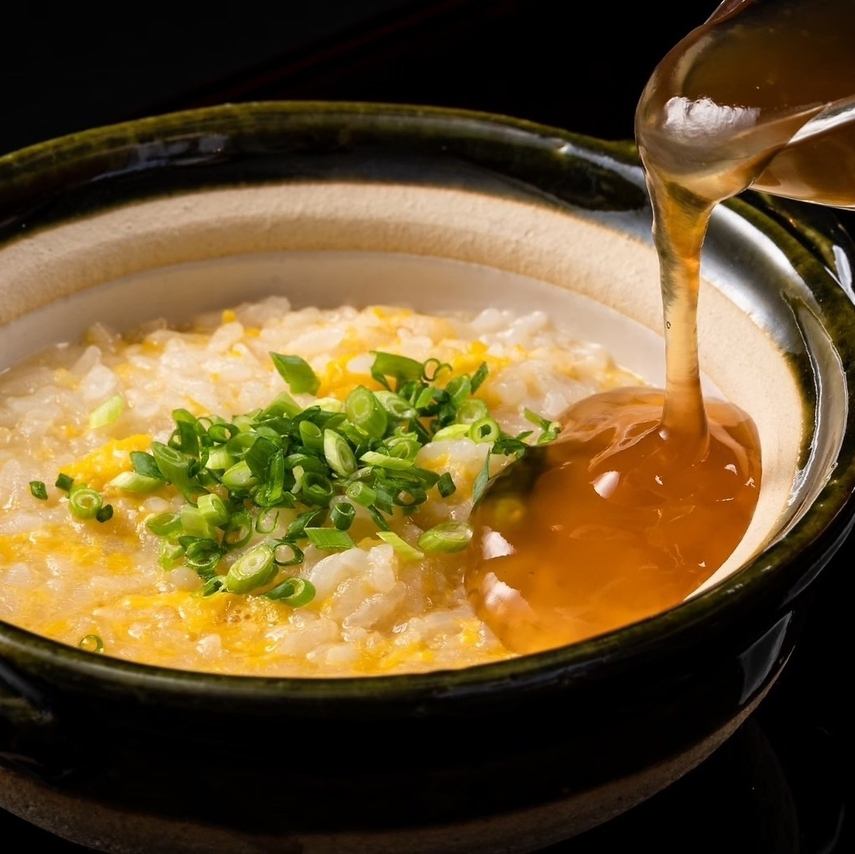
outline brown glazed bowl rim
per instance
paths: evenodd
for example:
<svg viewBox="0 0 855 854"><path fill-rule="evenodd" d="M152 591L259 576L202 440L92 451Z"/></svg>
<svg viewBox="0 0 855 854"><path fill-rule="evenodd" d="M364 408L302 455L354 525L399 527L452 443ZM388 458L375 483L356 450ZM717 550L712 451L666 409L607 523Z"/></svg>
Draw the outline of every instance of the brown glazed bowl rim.
<svg viewBox="0 0 855 854"><path fill-rule="evenodd" d="M73 683L97 683L118 692L156 690L177 697L239 699L254 701L423 701L488 695L504 686L519 690L564 684L636 665L731 619L751 620L753 611L782 610L810 584L851 528L855 485L855 414L850 404L845 415L845 433L835 469L811 507L782 540L776 541L720 583L673 609L606 634L559 649L468 668L412 674L338 678L238 676L170 669L87 653L0 621L0 657L23 671L60 672ZM513 147L565 143L592 169L611 170L643 187L635 149L631 144L606 142L521 120L486 113L417 106L322 102L259 102L191 110L84 131L41 143L0 157L0 227L4 202L25 199L35 177L49 186L52 174L62 190L61 169L84 163L89 177L118 153L151 141L195 138L212 133L252 133L252 129L299 131L301 125L369 124L379 134L393 132L419 138L455 135ZM855 382L855 306L823 260L823 236L814 233L811 247L767 213L761 203L738 200L729 204L733 211L769 236L810 284L817 297L821 322L840 356L848 403L852 401Z"/></svg>

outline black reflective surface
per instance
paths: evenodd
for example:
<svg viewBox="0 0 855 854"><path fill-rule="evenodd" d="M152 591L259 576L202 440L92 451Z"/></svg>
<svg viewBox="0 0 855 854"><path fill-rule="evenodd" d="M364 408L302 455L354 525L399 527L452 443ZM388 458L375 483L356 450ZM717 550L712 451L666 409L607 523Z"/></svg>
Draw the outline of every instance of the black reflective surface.
<svg viewBox="0 0 855 854"><path fill-rule="evenodd" d="M571 9L543 0L523 2L319 2L299 14L243 9L227 14L148 16L133 27L93 16L87 21L77 8L47 17L42 6L20 2L9 14L3 30L12 35L0 55L4 116L0 129L0 151L91 125L180 107L259 98L314 98L422 102L503 112L604 137L623 138L631 135L633 103L656 59L687 29L700 22L715 4L691 0L670 11L644 4L566 4ZM804 634L789 666L757 714L717 754L670 789L605 826L552 849L573 854L653 848L660 851L838 852L852 850L852 799L847 782L851 764L852 678L850 626L852 546L839 555L819 584ZM0 815L0 850L72 851L77 849L6 815Z"/></svg>

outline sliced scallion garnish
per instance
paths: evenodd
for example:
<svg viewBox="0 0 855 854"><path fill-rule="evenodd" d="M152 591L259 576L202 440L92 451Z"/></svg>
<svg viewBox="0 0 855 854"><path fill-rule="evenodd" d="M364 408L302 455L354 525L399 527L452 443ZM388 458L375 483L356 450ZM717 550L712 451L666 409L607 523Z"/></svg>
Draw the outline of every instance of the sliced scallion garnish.
<svg viewBox="0 0 855 854"><path fill-rule="evenodd" d="M422 379L424 372L424 364L405 356L376 351L374 361L371 368L371 373L374 378L380 380L385 384L385 377L393 377L398 381L399 385L411 381L417 381Z"/></svg>
<svg viewBox="0 0 855 854"><path fill-rule="evenodd" d="M281 541L273 546L275 563L280 567L298 565L304 562L304 552L295 544L291 542Z"/></svg>
<svg viewBox="0 0 855 854"><path fill-rule="evenodd" d="M265 594L267 598L284 603L294 608L303 606L311 602L316 594L316 590L310 581L296 577L292 577L285 580Z"/></svg>
<svg viewBox="0 0 855 854"><path fill-rule="evenodd" d="M176 513L168 512L164 512L149 517L146 521L146 527L154 534L161 537L167 537L178 532L182 529L180 516Z"/></svg>
<svg viewBox="0 0 855 854"><path fill-rule="evenodd" d="M351 526L355 517L355 509L353 505L346 501L335 504L330 511L330 519L337 530L347 531Z"/></svg>
<svg viewBox="0 0 855 854"><path fill-rule="evenodd" d="M100 523L104 523L110 520L114 514L114 510L112 505L108 503L99 508L95 515L96 520Z"/></svg>
<svg viewBox="0 0 855 854"><path fill-rule="evenodd" d="M218 526L227 522L229 518L229 513L224 503L220 497L212 492L199 497L197 501L197 509L205 521L210 526Z"/></svg>
<svg viewBox="0 0 855 854"><path fill-rule="evenodd" d="M261 511L257 517L255 525L256 532L263 534L268 534L275 530L278 523L279 515L279 510L272 508L268 508Z"/></svg>
<svg viewBox="0 0 855 854"><path fill-rule="evenodd" d="M376 466L387 469L398 470L405 470L413 467L413 460L405 459L374 451L369 451L360 456L362 462L372 466Z"/></svg>
<svg viewBox="0 0 855 854"><path fill-rule="evenodd" d="M190 459L179 451L159 442L152 442L152 454L163 477L177 488L188 501L193 502L205 490L192 479L190 472Z"/></svg>
<svg viewBox="0 0 855 854"><path fill-rule="evenodd" d="M266 544L261 544L252 548L239 558L231 567L226 575L224 585L226 590L233 593L247 593L270 582L277 571L272 547Z"/></svg>
<svg viewBox="0 0 855 854"><path fill-rule="evenodd" d="M343 402L335 398L320 398L303 407L284 391L268 406L227 419L215 414L199 417L184 408L172 411L175 426L167 442L153 442L149 453L134 450L129 456L133 471L122 472L108 484L129 493L142 493L173 485L186 500L177 512L159 513L146 520L147 529L163 539L160 562L167 569L183 563L195 570L204 582L202 594L251 592L274 581L277 567L302 564L306 540L321 550L344 550L355 546L348 532L360 507L374 523L379 537L407 560L464 549L472 536L469 527L460 523L444 523L422 533L417 549L391 530L391 523L416 512L433 488L445 499L458 489L450 472L436 472L415 464L421 450L428 443L468 437L490 447L472 490L476 504L489 484L490 453L519 457L525 452L530 431L513 436L503 433L483 402L472 397L488 375L485 363L471 375L449 376L451 365L432 358L423 363L405 356L376 351L371 373L385 388L376 392L358 385ZM79 518L109 519L114 509L95 491L61 473L56 486L69 494L70 510ZM302 357L273 353L274 366L295 394L315 394L321 382ZM292 604L315 594L308 581L290 577L269 592L270 598ZM280 509L295 507L298 512L278 540L252 545L253 534L274 535L280 524ZM555 437L558 425L526 410L526 417L541 429L540 442ZM218 574L219 565L229 553L238 553L226 576ZM44 484L37 480L30 486L37 499L47 497ZM106 414L119 404L109 401L102 405Z"/></svg>
<svg viewBox="0 0 855 854"><path fill-rule="evenodd" d="M54 485L63 491L68 492L70 491L73 485L73 478L66 474L60 472Z"/></svg>
<svg viewBox="0 0 855 854"><path fill-rule="evenodd" d="M485 417L473 423L470 428L468 437L477 443L488 443L492 445L500 436L501 430L493 418Z"/></svg>
<svg viewBox="0 0 855 854"><path fill-rule="evenodd" d="M328 550L346 550L354 547L355 545L349 534L336 528L316 527L306 527L305 532L310 542L319 549Z"/></svg>
<svg viewBox="0 0 855 854"><path fill-rule="evenodd" d="M121 473L108 482L108 486L128 492L141 494L151 492L163 486L164 482L162 478L155 478L140 474L135 471L126 471Z"/></svg>
<svg viewBox="0 0 855 854"><path fill-rule="evenodd" d="M419 560L424 557L424 553L418 549L412 546L397 534L391 531L378 531L376 536L386 543L392 546L393 550L402 557L408 560Z"/></svg>
<svg viewBox="0 0 855 854"><path fill-rule="evenodd" d="M84 520L95 518L103 503L101 495L95 490L86 487L82 487L70 493L69 502L69 506L72 513L77 519Z"/></svg>
<svg viewBox="0 0 855 854"><path fill-rule="evenodd" d="M90 414L88 421L88 425L90 429L96 429L110 425L116 422L123 412L125 407L125 399L118 394L111 397L93 410Z"/></svg>
<svg viewBox="0 0 855 854"><path fill-rule="evenodd" d="M366 433L370 438L379 439L385 434L388 424L388 414L375 395L363 386L357 386L348 396L345 402L345 411L349 420L352 424Z"/></svg>
<svg viewBox="0 0 855 854"><path fill-rule="evenodd" d="M295 355L285 355L271 352L270 356L276 369L288 385L292 393L297 394L302 393L315 394L319 388L320 382L311 367L304 359Z"/></svg>
<svg viewBox="0 0 855 854"><path fill-rule="evenodd" d="M129 454L131 463L135 472L145 477L163 480L163 475L159 468L155 459L151 454L139 451L134 451Z"/></svg>
<svg viewBox="0 0 855 854"><path fill-rule="evenodd" d="M545 444L554 440L560 432L561 428L560 422L549 420L527 408L526 408L523 413L528 421L541 429L541 433L537 440L537 444Z"/></svg>
<svg viewBox="0 0 855 854"><path fill-rule="evenodd" d="M418 545L424 552L429 554L450 553L457 552L467 548L472 538L472 528L466 523L450 521L438 524L426 531L419 537Z"/></svg>
<svg viewBox="0 0 855 854"><path fill-rule="evenodd" d="M43 481L30 481L29 486L31 494L38 500L47 500L48 497L46 485Z"/></svg>
<svg viewBox="0 0 855 854"><path fill-rule="evenodd" d="M449 496L456 491L456 485L450 473L446 472L441 475L436 484L436 487L440 495L444 498Z"/></svg>

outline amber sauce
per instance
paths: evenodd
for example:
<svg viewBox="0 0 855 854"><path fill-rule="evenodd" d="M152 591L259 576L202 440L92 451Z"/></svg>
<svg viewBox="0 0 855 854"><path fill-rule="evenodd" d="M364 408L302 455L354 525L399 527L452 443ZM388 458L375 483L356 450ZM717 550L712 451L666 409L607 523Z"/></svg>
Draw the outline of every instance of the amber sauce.
<svg viewBox="0 0 855 854"><path fill-rule="evenodd" d="M682 602L724 563L746 532L757 502L761 477L760 448L750 416L729 403L703 399L699 380L696 317L701 246L714 205L752 185L780 195L842 206L855 206L855 106L855 1L843 0L731 0L666 56L647 85L637 112L636 129L654 212L654 238L660 261L666 347L666 390L622 389L586 398L565 413L563 433L540 462L540 473L528 488L522 475L509 474L490 491L474 516L476 548L466 574L467 590L478 613L511 650L527 653L580 640L647 617Z"/></svg>

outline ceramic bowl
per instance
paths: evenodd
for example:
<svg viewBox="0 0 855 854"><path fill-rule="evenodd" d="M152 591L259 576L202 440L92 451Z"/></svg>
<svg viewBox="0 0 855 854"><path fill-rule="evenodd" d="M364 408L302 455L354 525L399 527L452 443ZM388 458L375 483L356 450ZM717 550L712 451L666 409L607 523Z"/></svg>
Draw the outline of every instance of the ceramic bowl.
<svg viewBox="0 0 855 854"><path fill-rule="evenodd" d="M0 805L70 839L109 851L180 851L531 850L600 823L668 784L714 750L761 700L793 649L806 591L850 529L853 515L852 360L854 319L846 235L755 199L722 206L713 219L705 254L700 316L701 357L708 389L741 404L759 425L765 480L753 523L733 558L692 598L668 612L583 643L498 664L418 675L344 679L263 679L171 671L90 655L0 622ZM602 342L620 362L657 385L663 380L658 277L643 182L633 148L495 116L435 109L352 104L271 103L228 106L165 116L78 134L0 157L0 368L99 319L122 327L162 314L171 319L275 292L288 294L295 304L404 303L420 308L540 307L577 336Z"/></svg>

